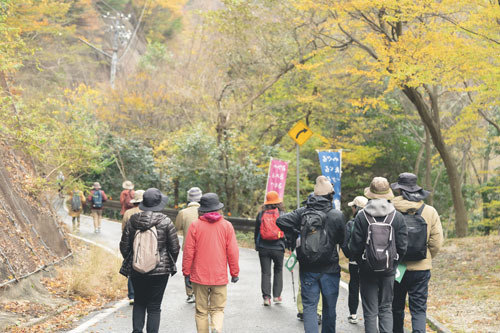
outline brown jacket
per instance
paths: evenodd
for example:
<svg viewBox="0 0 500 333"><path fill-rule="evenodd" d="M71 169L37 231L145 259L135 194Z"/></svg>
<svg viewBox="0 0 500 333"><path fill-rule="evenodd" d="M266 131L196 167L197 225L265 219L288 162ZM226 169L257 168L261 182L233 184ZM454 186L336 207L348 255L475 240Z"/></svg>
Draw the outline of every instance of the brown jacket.
<svg viewBox="0 0 500 333"><path fill-rule="evenodd" d="M72 204L73 192L66 201L66 204L68 211L69 216L74 217L79 217L83 211L83 205L85 204L86 200L86 199L82 192L80 191L79 190L79 194L81 202L81 207L79 210L75 211L72 210Z"/></svg>
<svg viewBox="0 0 500 333"><path fill-rule="evenodd" d="M140 213L141 211L138 206L136 206L125 211L125 212L122 219L122 231L123 231L125 227L127 222L129 221L131 216L137 213Z"/></svg>
<svg viewBox="0 0 500 333"><path fill-rule="evenodd" d="M428 270L432 269L432 260L438 253L442 245L444 240L442 227L439 215L433 206L426 205L423 210L421 215L427 223L427 256L424 260L403 262L407 265L407 270L411 271L424 270ZM411 209L416 210L420 208L424 203L423 201L415 202L405 200L401 195L391 200L397 210L403 213Z"/></svg>
<svg viewBox="0 0 500 333"><path fill-rule="evenodd" d="M189 227L193 221L198 220L198 208L200 207L199 203L195 202L190 202L187 208L181 210L178 214L175 221L175 226L177 230L182 230L184 239L183 240L182 249L184 252L184 247Z"/></svg>

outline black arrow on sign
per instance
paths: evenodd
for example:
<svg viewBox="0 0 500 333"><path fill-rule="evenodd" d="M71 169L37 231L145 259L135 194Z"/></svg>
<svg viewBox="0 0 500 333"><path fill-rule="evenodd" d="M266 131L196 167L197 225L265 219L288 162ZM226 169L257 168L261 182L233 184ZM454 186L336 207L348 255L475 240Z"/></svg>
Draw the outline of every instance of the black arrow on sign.
<svg viewBox="0 0 500 333"><path fill-rule="evenodd" d="M307 129L303 128L305 129L300 130L296 135L296 139L298 139L299 135L302 133L306 133L307 131Z"/></svg>

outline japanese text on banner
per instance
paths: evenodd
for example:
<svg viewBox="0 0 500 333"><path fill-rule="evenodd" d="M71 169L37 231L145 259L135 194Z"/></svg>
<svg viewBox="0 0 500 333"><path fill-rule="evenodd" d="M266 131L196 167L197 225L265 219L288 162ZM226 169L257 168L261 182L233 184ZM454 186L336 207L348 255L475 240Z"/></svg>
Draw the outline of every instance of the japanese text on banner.
<svg viewBox="0 0 500 333"><path fill-rule="evenodd" d="M267 181L266 194L270 191L276 191L279 197L283 199L286 182L288 167L288 162L280 160L275 159L271 159L268 177Z"/></svg>
<svg viewBox="0 0 500 333"><path fill-rule="evenodd" d="M333 184L335 192L334 196L334 200L335 208L339 210L341 209L340 205L341 195L341 152L319 151L318 153L319 157L321 170L323 175Z"/></svg>

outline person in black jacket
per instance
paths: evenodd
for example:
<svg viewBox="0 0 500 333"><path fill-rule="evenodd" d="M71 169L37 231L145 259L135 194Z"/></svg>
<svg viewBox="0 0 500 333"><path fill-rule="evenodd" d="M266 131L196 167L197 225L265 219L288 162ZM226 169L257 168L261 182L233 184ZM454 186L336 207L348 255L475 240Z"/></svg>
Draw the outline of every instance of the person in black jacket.
<svg viewBox="0 0 500 333"><path fill-rule="evenodd" d="M353 214L353 218L347 222L345 230L345 239L341 248L345 255L349 260L349 275L350 275L348 288L349 292L348 297L349 314L348 319L349 323L355 324L358 323L357 312L359 301L359 269L357 264L350 252L348 247L354 225L354 219L361 209L365 207L368 201L368 199L363 196L356 196L353 201L349 202L347 205L351 207Z"/></svg>
<svg viewBox="0 0 500 333"><path fill-rule="evenodd" d="M259 257L261 268L261 288L264 305L271 306L271 260L274 264L274 276L272 290L274 304L282 303L281 293L283 288L283 265L285 246L284 234L281 238L274 240L267 240L262 238L261 231L262 216L266 212L270 213L277 208L279 216L284 211L282 200L275 191L269 191L266 196L266 200L261 211L257 214L254 234L255 248L259 253Z"/></svg>
<svg viewBox="0 0 500 333"><path fill-rule="evenodd" d="M334 192L333 187L326 177L318 176L314 189L314 194L309 196L306 202L306 206L279 217L277 221L278 227L284 231L287 239L287 247L293 249L297 244L297 255L300 266L301 293L303 305L304 328L306 333L318 333L317 306L321 292L323 303L323 319L322 332L335 333L336 305L339 290L340 272L339 259L336 244L342 244L344 240L345 219L340 211L333 209L332 201ZM303 252L300 236L304 217L310 210L318 212L320 216L324 216L322 220L327 239L324 249L325 257L319 262L310 262Z"/></svg>
<svg viewBox="0 0 500 333"><path fill-rule="evenodd" d="M135 294L133 313L133 333L142 332L147 310L147 324L146 329L148 333L154 333L159 331L162 299L169 277L177 272L176 263L180 248L176 228L170 219L161 212L167 202L167 197L155 188L151 188L143 193L143 200L139 206L142 212L132 215L123 230L120 245L120 250L124 260L120 273L131 278ZM156 227L158 239L158 249L160 257L160 262L152 271L142 274L132 269L133 245L134 239L137 231L143 231L151 228Z"/></svg>
<svg viewBox="0 0 500 333"><path fill-rule="evenodd" d="M365 197L370 199L364 209L357 214L354 220L354 226L349 244L350 258L354 258L358 264L360 273L360 287L365 324L365 332L370 333L383 332L393 332L392 302L393 298L393 288L398 261L402 260L406 252L407 246L407 228L402 214L398 212L390 201L394 196L386 178L380 177L375 177L369 187L365 189ZM375 272L371 270L364 254L368 233L368 222L365 213L372 217L378 222L386 221L386 217L392 216L392 234L394 238L397 255L390 270L383 272ZM377 330L377 317L379 321Z"/></svg>

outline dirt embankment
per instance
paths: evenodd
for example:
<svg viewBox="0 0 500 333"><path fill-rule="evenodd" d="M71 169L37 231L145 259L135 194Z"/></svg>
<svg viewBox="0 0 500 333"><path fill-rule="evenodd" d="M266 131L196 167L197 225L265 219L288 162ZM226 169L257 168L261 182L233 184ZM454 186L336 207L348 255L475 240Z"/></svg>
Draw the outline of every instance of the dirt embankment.
<svg viewBox="0 0 500 333"><path fill-rule="evenodd" d="M35 196L37 185L32 171L24 161L11 150L4 146L0 145L0 287L9 284L58 261L70 254L71 250L50 204L41 193Z"/></svg>

